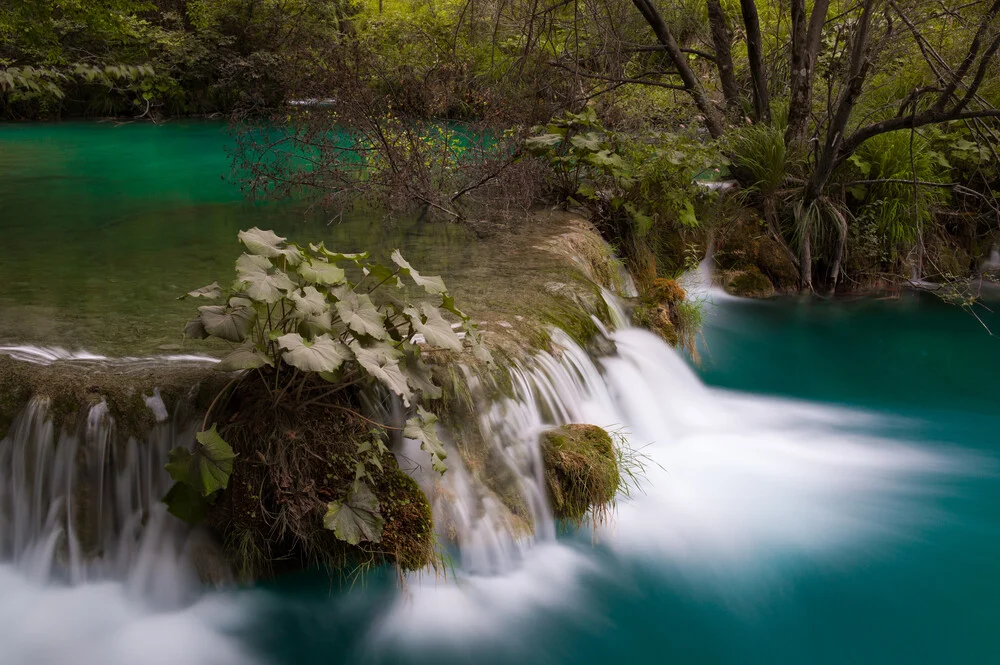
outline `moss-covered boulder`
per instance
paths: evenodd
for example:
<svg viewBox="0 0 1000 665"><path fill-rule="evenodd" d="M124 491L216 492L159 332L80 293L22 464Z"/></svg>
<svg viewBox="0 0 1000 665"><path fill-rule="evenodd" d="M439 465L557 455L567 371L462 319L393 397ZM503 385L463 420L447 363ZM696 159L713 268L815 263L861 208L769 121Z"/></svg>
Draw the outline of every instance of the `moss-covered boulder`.
<svg viewBox="0 0 1000 665"><path fill-rule="evenodd" d="M773 296L775 292L774 286L768 278L756 266L728 274L724 282L725 290L732 295L751 298L765 298Z"/></svg>
<svg viewBox="0 0 1000 665"><path fill-rule="evenodd" d="M655 333L672 346L676 346L680 340L671 315L671 308L666 303L641 303L633 312L633 324L647 329Z"/></svg>
<svg viewBox="0 0 1000 665"><path fill-rule="evenodd" d="M672 304L686 300L686 292L674 279L658 278L653 281L648 290L646 296L651 302Z"/></svg>
<svg viewBox="0 0 1000 665"><path fill-rule="evenodd" d="M621 480L613 442L609 434L600 427L582 424L572 424L544 432L541 437L541 444L547 488L555 518L579 522L584 518L590 509L605 509L613 501Z"/></svg>

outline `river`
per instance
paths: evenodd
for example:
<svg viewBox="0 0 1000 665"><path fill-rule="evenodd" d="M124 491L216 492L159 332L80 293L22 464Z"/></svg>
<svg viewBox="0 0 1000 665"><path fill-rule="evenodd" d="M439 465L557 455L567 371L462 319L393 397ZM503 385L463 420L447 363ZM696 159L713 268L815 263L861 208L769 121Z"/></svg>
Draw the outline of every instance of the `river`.
<svg viewBox="0 0 1000 665"><path fill-rule="evenodd" d="M548 419L588 422L625 431L647 462L641 486L620 500L610 523L535 541L490 575L462 568L400 580L389 570L345 583L306 573L245 589L200 592L179 600L148 584L133 584L137 571L74 584L31 575L24 565L0 564L0 662L12 665L191 665L373 663L576 663L645 662L693 664L992 664L1000 661L1000 466L996 385L1000 346L975 318L928 295L846 301L744 301L709 292L699 366L641 330L612 331L617 353L596 359L561 337L562 354L524 365L521 397L487 415L500 423L517 415L526 431ZM171 299L222 274L234 257L225 254L237 229L255 224L382 247L397 243L461 284L469 261L448 265L448 256L467 251L480 264L491 252L473 233L411 220L394 229L372 218L331 227L321 215L291 206L245 204L227 178L226 135L211 122L162 125L0 125L0 226L5 238L0 271L0 345L29 344L123 356L188 352L166 328L182 321L188 307ZM166 569L141 571L147 579L174 580Z"/></svg>

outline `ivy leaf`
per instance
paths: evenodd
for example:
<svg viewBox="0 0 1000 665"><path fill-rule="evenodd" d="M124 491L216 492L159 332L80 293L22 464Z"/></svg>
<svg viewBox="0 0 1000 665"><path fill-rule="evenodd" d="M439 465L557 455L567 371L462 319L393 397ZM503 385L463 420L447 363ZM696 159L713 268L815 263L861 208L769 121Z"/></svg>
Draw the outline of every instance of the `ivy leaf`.
<svg viewBox="0 0 1000 665"><path fill-rule="evenodd" d="M295 285L285 273L279 270L265 257L243 254L236 260L236 269L239 281L246 284L247 295L252 299L271 304L278 302L286 293L294 289Z"/></svg>
<svg viewBox="0 0 1000 665"><path fill-rule="evenodd" d="M345 271L338 266L327 262L316 260L301 263L297 268L297 272L306 280L313 283L327 285L335 285L343 283L345 279Z"/></svg>
<svg viewBox="0 0 1000 665"><path fill-rule="evenodd" d="M236 349L222 359L217 366L218 369L224 371L230 371L256 369L265 365L273 366L273 360L266 354L259 351L251 346L245 346Z"/></svg>
<svg viewBox="0 0 1000 665"><path fill-rule="evenodd" d="M427 343L433 346L458 352L462 351L462 344L461 340L452 328L450 323L443 318L438 308L423 302L421 309L423 316L411 307L404 310L416 331L423 335Z"/></svg>
<svg viewBox="0 0 1000 665"><path fill-rule="evenodd" d="M197 298L215 299L220 297L222 294L222 290L218 282L214 282L211 284L189 292L179 297L178 300L184 299L188 297Z"/></svg>
<svg viewBox="0 0 1000 665"><path fill-rule="evenodd" d="M367 348L363 347L356 341L350 345L359 363L370 375L376 379L392 392L400 396L405 406L409 406L413 394L399 365L400 352L388 343L379 342Z"/></svg>
<svg viewBox="0 0 1000 665"><path fill-rule="evenodd" d="M390 259L401 268L401 273L408 274L415 284L424 288L426 292L433 295L445 293L447 290L441 277L437 276L421 276L402 256L398 249L393 251Z"/></svg>
<svg viewBox="0 0 1000 665"><path fill-rule="evenodd" d="M444 460L447 456L444 446L437 435L437 417L433 414L418 406L416 416L407 420L403 433L404 437L421 441L422 449L430 454L433 469L443 474L447 469Z"/></svg>
<svg viewBox="0 0 1000 665"><path fill-rule="evenodd" d="M352 545L358 545L361 541L379 543L385 522L380 512L378 499L366 483L357 482L343 501L334 501L329 503L323 522L325 528L333 531L337 538Z"/></svg>
<svg viewBox="0 0 1000 665"><path fill-rule="evenodd" d="M277 338L278 346L286 351L283 357L284 361L292 366L305 371L320 372L332 372L341 366L345 360L351 360L351 351L341 341L332 339L328 334L321 335L310 342L297 333L290 333Z"/></svg>
<svg viewBox="0 0 1000 665"><path fill-rule="evenodd" d="M278 236L271 230L263 230L256 227L246 231L241 231L238 235L239 240L244 244L252 255L270 258L284 257L292 265L296 265L302 261L301 253L295 247L282 247L286 238Z"/></svg>
<svg viewBox="0 0 1000 665"><path fill-rule="evenodd" d="M367 294L358 294L353 291L346 291L343 296L336 304L337 313L347 326L356 333L370 336L378 340L383 340L388 337L383 313L379 311Z"/></svg>
<svg viewBox="0 0 1000 665"><path fill-rule="evenodd" d="M205 332L209 335L233 342L240 342L244 341L256 317L255 311L246 307L230 308L220 305L214 306L203 306L199 308L199 318ZM193 328L191 332L197 332Z"/></svg>
<svg viewBox="0 0 1000 665"><path fill-rule="evenodd" d="M233 468L234 452L218 433L214 423L211 429L199 432L195 435L198 445L194 453L183 447L175 448L168 453L168 463L164 466L175 482L187 484L205 496L226 488Z"/></svg>

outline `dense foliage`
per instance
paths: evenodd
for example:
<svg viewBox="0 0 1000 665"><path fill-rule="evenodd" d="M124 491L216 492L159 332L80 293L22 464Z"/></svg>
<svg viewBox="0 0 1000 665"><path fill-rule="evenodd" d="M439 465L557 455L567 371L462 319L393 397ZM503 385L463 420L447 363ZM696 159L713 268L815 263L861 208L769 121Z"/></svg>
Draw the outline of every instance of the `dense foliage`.
<svg viewBox="0 0 1000 665"><path fill-rule="evenodd" d="M832 290L930 279L954 284L977 276L997 244L1000 225L1000 81L995 59L1000 48L1000 4L995 0L930 3L913 0L738 0L588 0L488 2L469 0L360 0L349 4L316 0L107 0L97 3L33 0L0 8L0 112L16 118L74 113L150 115L227 111L241 119L236 162L253 195L283 196L311 189L342 210L360 200L392 210L416 206L457 219L504 211L518 214L544 199L589 207L605 235L650 279L680 270L692 246L778 257L749 266L783 289L773 276L796 272L795 288ZM742 186L739 198L724 205L691 184L692 179L726 171Z"/></svg>
<svg viewBox="0 0 1000 665"><path fill-rule="evenodd" d="M404 436L420 441L435 471L446 472L445 449L436 432L436 417L424 407L442 395L422 357L422 347L460 352L468 346L481 361L490 362L473 323L454 303L440 277L421 275L396 250L390 267L370 260L367 254L342 254L318 245L298 246L273 233L255 228L238 234L247 251L236 262L236 280L226 289L215 283L188 293L187 297L215 300L221 304L204 305L186 327L185 336L196 339L215 338L232 345L229 353L222 359L218 369L237 373L208 409L203 427L194 450L179 448L172 450L167 468L176 483L164 499L172 513L188 521L201 521L229 486L237 454L226 438L232 432L248 441L239 454L264 459L277 470L276 484L287 483L282 476L296 470L281 463L296 456L287 450L278 454L264 446L284 411L296 418L308 418L309 409L320 409L327 426L336 433L335 440L321 442L335 449L308 450L310 444L297 436L282 445L298 447L333 469L331 455L343 457L353 477L341 495L328 498L323 525L350 545L380 541L384 522L373 487L385 472L390 426L380 424L384 411L374 407L363 415L358 397L395 396L409 415L401 429ZM407 285L434 297L434 301L406 301L389 293ZM252 409L227 408L249 396L259 396ZM368 424L360 428L342 427L338 421ZM327 494L333 491L332 471L326 475ZM295 519L308 520L310 509ZM454 325L445 319L446 313L458 321ZM243 422L253 423L249 434Z"/></svg>

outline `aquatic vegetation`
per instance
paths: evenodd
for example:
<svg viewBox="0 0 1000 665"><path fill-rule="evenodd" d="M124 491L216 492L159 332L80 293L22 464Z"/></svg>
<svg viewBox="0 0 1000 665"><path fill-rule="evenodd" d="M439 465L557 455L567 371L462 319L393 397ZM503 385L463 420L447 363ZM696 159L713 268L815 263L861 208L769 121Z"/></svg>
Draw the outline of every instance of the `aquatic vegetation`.
<svg viewBox="0 0 1000 665"><path fill-rule="evenodd" d="M622 481L618 466L618 458L612 438L605 430L595 425L571 424L542 433L541 448L546 469L545 477L554 515L558 518L579 523L591 511L598 515L610 507Z"/></svg>
<svg viewBox="0 0 1000 665"><path fill-rule="evenodd" d="M436 433L437 417L424 407L443 395L423 357L423 347L459 353L467 349L481 362L491 362L474 324L455 304L440 277L422 275L396 251L389 266L370 261L367 254L340 254L319 244L301 247L271 232L255 228L238 234L247 251L236 262L236 279L227 290L214 283L182 296L224 303L202 306L184 330L188 338L221 338L232 345L218 369L236 373L208 407L194 449L174 448L167 468L175 483L164 499L172 513L188 521L206 520L227 536L231 551L244 552L241 567L253 577L260 561L291 560L341 565L350 557L343 543L372 557L393 560L403 567L421 567L430 561L432 531L426 499L415 485L404 481L386 444L393 430L420 441L435 472L446 472L446 452ZM383 424L397 399L408 415L402 428ZM407 300L390 292L406 288L432 296L436 302Z"/></svg>

